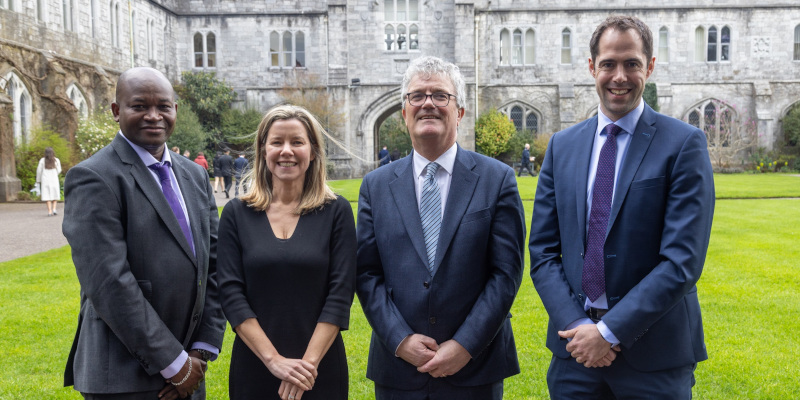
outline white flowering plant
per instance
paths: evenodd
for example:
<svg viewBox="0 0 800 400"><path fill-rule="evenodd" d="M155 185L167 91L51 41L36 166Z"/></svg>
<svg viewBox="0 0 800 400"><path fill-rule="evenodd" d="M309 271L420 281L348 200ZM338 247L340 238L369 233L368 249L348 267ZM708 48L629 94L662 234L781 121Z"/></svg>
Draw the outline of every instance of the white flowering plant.
<svg viewBox="0 0 800 400"><path fill-rule="evenodd" d="M86 159L104 147L110 144L120 127L114 119L110 109L103 110L98 108L93 114L86 118L80 120L78 128L75 134L75 141L80 151L82 159Z"/></svg>

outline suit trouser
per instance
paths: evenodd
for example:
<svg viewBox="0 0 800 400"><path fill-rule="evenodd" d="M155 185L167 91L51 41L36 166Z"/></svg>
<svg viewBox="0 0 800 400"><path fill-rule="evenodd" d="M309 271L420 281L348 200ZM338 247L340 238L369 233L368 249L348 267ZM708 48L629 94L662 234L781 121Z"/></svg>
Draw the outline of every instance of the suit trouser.
<svg viewBox="0 0 800 400"><path fill-rule="evenodd" d="M243 174L238 176L235 176L236 183L235 184L235 196L238 196L239 192L239 188L241 184L243 189L243 193L247 194L247 187L242 182L244 178Z"/></svg>
<svg viewBox="0 0 800 400"><path fill-rule="evenodd" d="M157 400L160 390L141 392L129 393L99 394L81 393L85 400ZM205 382L201 382L197 390L190 396L185 399L193 400L206 400Z"/></svg>
<svg viewBox="0 0 800 400"><path fill-rule="evenodd" d="M478 386L456 386L451 384L444 379L438 378L431 378L427 384L420 389L414 390L405 390L387 387L376 383L375 388L376 400L488 400L502 400L503 396L503 381L501 381L490 384Z"/></svg>
<svg viewBox="0 0 800 400"><path fill-rule="evenodd" d="M232 176L230 175L226 176L223 176L224 184L224 190L227 194L228 193L232 185Z"/></svg>
<svg viewBox="0 0 800 400"><path fill-rule="evenodd" d="M522 164L519 169L518 176L521 176L523 170L527 170L529 175L534 176L534 174L532 171L532 165L530 164Z"/></svg>
<svg viewBox="0 0 800 400"><path fill-rule="evenodd" d="M547 373L547 380L550 398L554 400L565 399L652 399L675 400L692 398L692 388L695 382L694 371L696 364L660 371L647 372L634 369L625 359L623 349L609 367L588 368L579 363L573 358L562 359L552 355L551 363Z"/></svg>

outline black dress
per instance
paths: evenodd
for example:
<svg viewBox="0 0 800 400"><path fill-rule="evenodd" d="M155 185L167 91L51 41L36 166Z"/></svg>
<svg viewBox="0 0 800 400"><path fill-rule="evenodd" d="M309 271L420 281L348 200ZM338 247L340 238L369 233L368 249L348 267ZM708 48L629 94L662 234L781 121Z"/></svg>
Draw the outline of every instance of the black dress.
<svg viewBox="0 0 800 400"><path fill-rule="evenodd" d="M270 340L281 355L288 358L302 358L318 322L327 322L346 330L349 324L349 314L354 295L356 246L355 225L351 205L338 195L336 200L327 204L323 208L300 216L296 229L289 239L280 239L275 236L265 212L257 212L237 199L231 200L224 208L219 225L218 256L217 265L219 277L221 302L226 316L234 328L248 318L255 317ZM281 381L272 375L266 367L237 335L233 344L229 377L229 393L231 399L278 399L278 391ZM313 390L303 393L303 400L324 399L348 399L348 374L346 357L342 338L339 333L320 363L317 378Z"/></svg>

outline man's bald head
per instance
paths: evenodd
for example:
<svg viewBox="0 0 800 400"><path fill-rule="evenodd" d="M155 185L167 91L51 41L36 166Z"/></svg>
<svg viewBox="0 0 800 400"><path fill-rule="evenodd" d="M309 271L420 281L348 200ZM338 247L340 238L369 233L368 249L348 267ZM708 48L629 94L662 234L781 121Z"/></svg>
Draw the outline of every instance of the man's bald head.
<svg viewBox="0 0 800 400"><path fill-rule="evenodd" d="M167 86L172 94L172 100L175 100L174 90L169 80L161 71L148 67L134 67L123 72L119 78L116 87L115 101L119 103L121 96L121 90L124 94L131 86L137 85L137 82L150 81L160 82L159 84Z"/></svg>

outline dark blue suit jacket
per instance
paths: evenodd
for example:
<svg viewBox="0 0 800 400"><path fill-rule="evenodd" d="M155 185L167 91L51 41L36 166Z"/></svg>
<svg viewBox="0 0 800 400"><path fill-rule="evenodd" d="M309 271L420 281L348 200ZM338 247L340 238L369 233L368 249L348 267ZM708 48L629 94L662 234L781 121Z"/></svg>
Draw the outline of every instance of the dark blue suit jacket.
<svg viewBox="0 0 800 400"><path fill-rule="evenodd" d="M357 292L366 316L373 329L366 376L379 384L404 389L418 389L427 383L431 376L418 372L414 366L395 356L395 351L403 339L415 332L429 336L441 343L454 338L473 358L462 370L446 379L454 385L471 386L497 382L520 371L510 321L510 309L521 282L525 233L524 214L513 171L507 166L497 161L458 147L439 240L433 277L429 272L414 183L413 157L409 156L367 174L361 186L357 224L358 248L358 269Z"/></svg>
<svg viewBox="0 0 800 400"><path fill-rule="evenodd" d="M675 119L657 113L646 105L634 133L620 171L613 201L604 250L607 294L610 310L602 319L620 341L624 356L635 369L653 371L687 365L707 359L696 285L702 271L709 241L714 205L714 182L704 133L698 129ZM552 136L540 173L532 220L530 244L532 280L550 317L546 345L558 357L567 358L566 340L560 340L556 332L576 320L587 317L583 310L585 295L580 287L586 237L587 183L592 145L598 122L596 116Z"/></svg>

